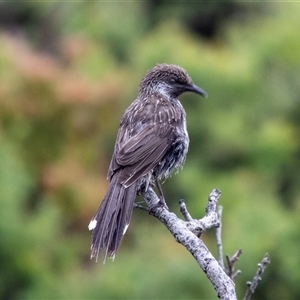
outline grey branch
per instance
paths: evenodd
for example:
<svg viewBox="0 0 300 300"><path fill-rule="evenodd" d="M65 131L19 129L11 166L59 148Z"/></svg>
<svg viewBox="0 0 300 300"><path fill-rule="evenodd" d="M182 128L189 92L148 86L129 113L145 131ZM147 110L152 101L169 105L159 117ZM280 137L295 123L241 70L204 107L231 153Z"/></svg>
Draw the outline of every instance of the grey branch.
<svg viewBox="0 0 300 300"><path fill-rule="evenodd" d="M187 209L186 205L184 201L185 200L180 200L179 203L180 207L180 211L182 214L185 220L189 222L193 220Z"/></svg>
<svg viewBox="0 0 300 300"><path fill-rule="evenodd" d="M225 270L224 263L223 254L222 237L221 239L222 227L222 214L223 208L222 206L218 206L218 216L220 223L219 227L217 227L215 233L217 245L218 257L218 261L221 267Z"/></svg>
<svg viewBox="0 0 300 300"><path fill-rule="evenodd" d="M136 208L149 212L149 209L148 208L144 206L139 203L134 203L133 206L134 204L134 208Z"/></svg>
<svg viewBox="0 0 300 300"><path fill-rule="evenodd" d="M226 259L228 267L227 273L229 277L233 280L234 280L236 276L240 274L242 272L239 270L238 269L235 273L234 270L234 265L238 260L239 258L242 253L242 249L239 249L231 258L227 255L226 254Z"/></svg>
<svg viewBox="0 0 300 300"><path fill-rule="evenodd" d="M202 219L194 220L188 212L183 200L180 201L180 209L186 221L178 218L175 214L171 212L165 207L159 204L159 199L152 187L149 187L147 191L143 192L142 194L146 202L151 215L152 215L161 221L173 235L176 241L183 245L192 255L211 282L218 295L219 298L223 300L233 300L237 299L235 289L235 284L227 275L216 259L215 259L201 239L198 238L204 231L210 228L217 227L220 225L218 214L216 210L217 203L221 194L220 190L214 189L210 194L206 208L206 214Z"/></svg>
<svg viewBox="0 0 300 300"><path fill-rule="evenodd" d="M261 263L258 264L258 269L254 277L252 282L247 282L248 288L245 295L244 300L248 300L250 299L252 294L254 293L259 281L261 280L261 276L265 270L267 266L271 261L269 257L268 253L266 253Z"/></svg>
<svg viewBox="0 0 300 300"><path fill-rule="evenodd" d="M242 253L241 249L236 252L231 258L227 255L226 254L227 269L225 268L223 256L223 252L222 237L221 238L222 230L222 214L223 208L222 206L218 206L218 219L219 217L220 226L216 228L215 236L216 236L217 247L218 257L218 261L221 266L223 269L232 280L234 280L237 275L241 273L240 269L235 272L234 271L234 265L236 261L238 261L239 258Z"/></svg>

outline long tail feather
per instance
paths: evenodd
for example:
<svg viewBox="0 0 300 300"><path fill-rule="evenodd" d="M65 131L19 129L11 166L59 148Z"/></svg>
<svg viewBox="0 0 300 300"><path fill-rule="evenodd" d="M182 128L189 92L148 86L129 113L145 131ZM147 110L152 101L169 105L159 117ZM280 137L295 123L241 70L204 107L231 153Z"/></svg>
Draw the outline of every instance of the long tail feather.
<svg viewBox="0 0 300 300"><path fill-rule="evenodd" d="M91 258L96 257L97 261L100 252L104 250L104 263L108 257L114 258L115 255L121 243L123 237L129 225L132 214L134 201L136 197L137 189L137 182L134 183L126 188L120 183L119 179L121 172L114 174L114 175L111 181L106 194L96 213L91 221L89 225L89 230L93 230L92 237L91 254Z"/></svg>

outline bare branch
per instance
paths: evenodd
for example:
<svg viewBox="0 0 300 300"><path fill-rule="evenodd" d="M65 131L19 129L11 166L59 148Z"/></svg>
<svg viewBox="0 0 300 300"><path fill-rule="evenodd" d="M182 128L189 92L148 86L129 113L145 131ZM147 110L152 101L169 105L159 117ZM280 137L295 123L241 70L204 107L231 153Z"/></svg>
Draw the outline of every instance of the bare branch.
<svg viewBox="0 0 300 300"><path fill-rule="evenodd" d="M134 204L134 208L136 208L149 212L149 209L146 207L138 203L134 203L133 206Z"/></svg>
<svg viewBox="0 0 300 300"><path fill-rule="evenodd" d="M235 272L234 271L234 265L238 260L240 256L242 253L242 249L239 249L231 258L227 255L226 254L226 259L228 267L227 273L229 277L233 280L237 275L241 273L240 269Z"/></svg>
<svg viewBox="0 0 300 300"><path fill-rule="evenodd" d="M237 270L232 276L232 280L236 280L234 279L238 276L237 275L241 274L241 270Z"/></svg>
<svg viewBox="0 0 300 300"><path fill-rule="evenodd" d="M248 300L250 299L252 294L254 293L259 281L261 280L261 276L265 270L268 264L270 264L271 261L269 257L268 253L266 253L261 263L258 264L258 269L254 277L252 282L247 282L248 288L245 295L244 300Z"/></svg>
<svg viewBox="0 0 300 300"><path fill-rule="evenodd" d="M222 206L218 206L218 216L220 223L219 227L216 228L215 234L217 243L218 261L221 267L225 270L224 264L223 251L222 239L221 235L222 231L222 214L223 208Z"/></svg>
<svg viewBox="0 0 300 300"><path fill-rule="evenodd" d="M179 202L180 208L180 212L181 212L183 216L186 221L191 221L193 220L187 209L186 205L183 199L182 198Z"/></svg>
<svg viewBox="0 0 300 300"><path fill-rule="evenodd" d="M236 252L231 258L227 255L226 256L226 260L228 268L226 271L224 264L223 251L222 236L221 238L222 230L222 220L221 222L223 208L222 206L218 206L218 215L220 223L220 226L216 228L215 234L217 243L218 261L220 265L226 272L229 277L233 280L234 280L236 276L240 274L242 272L238 269L235 273L234 270L234 265L237 260L242 253L241 249Z"/></svg>
<svg viewBox="0 0 300 300"><path fill-rule="evenodd" d="M183 245L193 256L201 268L212 283L214 288L217 292L219 298L224 300L227 299L234 300L236 299L235 286L234 282L230 279L217 261L212 255L201 239L197 237L199 235L209 228L218 227L220 224L217 212L216 211L216 206L221 193L220 191L216 189L212 191L209 197L205 216L199 220L192 219L186 208L184 201L180 202L181 211L187 221L184 221L180 219L159 203L159 199L151 186L148 190L143 192L142 194L152 215L161 221L173 235L176 241Z"/></svg>

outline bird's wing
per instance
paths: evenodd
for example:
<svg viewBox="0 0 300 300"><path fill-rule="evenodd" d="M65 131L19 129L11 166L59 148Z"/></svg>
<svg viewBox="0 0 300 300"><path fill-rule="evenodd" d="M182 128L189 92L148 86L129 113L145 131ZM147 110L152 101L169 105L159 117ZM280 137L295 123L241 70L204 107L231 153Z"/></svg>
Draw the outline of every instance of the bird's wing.
<svg viewBox="0 0 300 300"><path fill-rule="evenodd" d="M137 134L130 138L119 150L115 158L119 166L124 167L122 177L122 182L124 186L129 186L138 179L145 175L157 165L166 153L173 141L173 136L172 127L158 125L148 125ZM160 128L156 127L160 126Z"/></svg>
<svg viewBox="0 0 300 300"><path fill-rule="evenodd" d="M132 137L128 140L122 146L119 150L116 158L119 165L124 166L131 165L135 164L140 161L144 161L145 156L147 157L149 153L165 147L159 145L167 145L168 140L167 136L159 134L160 130L156 128L156 125L148 125L137 134ZM168 133L171 133L171 127L168 131Z"/></svg>
<svg viewBox="0 0 300 300"><path fill-rule="evenodd" d="M142 177L157 166L175 141L176 134L175 130L183 116L182 111L175 108L169 101L165 101L161 98L153 98L145 102L138 99L132 103L123 115L118 133L113 156L111 162L108 173L108 178L111 179L114 173L121 168L123 173L121 183L125 186L129 186L138 179Z"/></svg>

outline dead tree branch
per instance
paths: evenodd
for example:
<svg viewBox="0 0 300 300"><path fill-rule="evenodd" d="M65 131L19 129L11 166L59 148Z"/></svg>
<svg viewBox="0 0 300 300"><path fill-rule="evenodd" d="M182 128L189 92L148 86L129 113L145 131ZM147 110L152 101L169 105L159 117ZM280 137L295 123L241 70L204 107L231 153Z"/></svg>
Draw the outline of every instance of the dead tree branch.
<svg viewBox="0 0 300 300"><path fill-rule="evenodd" d="M222 192L216 189L212 191L209 197L205 212L206 212L205 216L201 219L197 220L192 218L182 199L180 202L180 208L185 220L180 219L173 213L159 203L159 199L151 186L148 190L143 192L142 194L147 204L150 213L164 224L172 234L177 242L183 245L193 256L201 268L210 280L220 299L225 300L233 300L237 299L235 291L235 284L227 275L223 268L213 256L201 239L198 238L204 231L210 228L217 227L220 225L217 209L217 203Z"/></svg>
<svg viewBox="0 0 300 300"><path fill-rule="evenodd" d="M238 260L240 256L242 253L242 249L240 249L231 257L230 258L227 254L226 257L226 259L228 267L227 272L228 275L233 281L237 275L241 273L240 269L235 272L234 271L234 265Z"/></svg>
<svg viewBox="0 0 300 300"><path fill-rule="evenodd" d="M261 280L261 276L265 270L267 266L271 261L269 257L268 253L266 253L262 261L258 265L258 269L252 281L247 282L248 289L247 290L245 295L244 300L248 300L252 297L251 296L255 291L259 281Z"/></svg>
<svg viewBox="0 0 300 300"><path fill-rule="evenodd" d="M218 216L220 223L219 227L217 227L215 233L217 245L218 257L218 261L221 267L225 270L224 263L223 252L223 248L221 235L222 231L222 214L223 208L222 206L218 206L218 212L217 210Z"/></svg>
<svg viewBox="0 0 300 300"><path fill-rule="evenodd" d="M234 266L235 262L237 262L239 258L242 253L242 249L239 249L231 258L227 255L226 254L227 269L224 264L223 253L223 249L222 236L221 238L222 232L222 214L223 208L222 206L218 206L218 214L220 225L216 230L215 233L217 245L218 259L219 264L231 279L234 280L237 275L241 273L240 269L235 272L234 271Z"/></svg>

